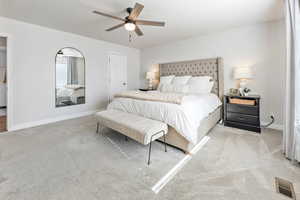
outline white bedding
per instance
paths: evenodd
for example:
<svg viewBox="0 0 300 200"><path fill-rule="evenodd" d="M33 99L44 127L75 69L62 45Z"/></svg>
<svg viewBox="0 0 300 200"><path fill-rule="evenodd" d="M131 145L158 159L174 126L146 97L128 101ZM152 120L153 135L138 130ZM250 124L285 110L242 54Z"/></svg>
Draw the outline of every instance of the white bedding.
<svg viewBox="0 0 300 200"><path fill-rule="evenodd" d="M172 127L180 134L193 144L197 144L197 131L199 127L201 121L222 104L220 100L215 94L209 93L211 94L191 95L186 95L183 99L181 105L169 103L149 101L132 99L128 98L116 98L108 105L108 109L115 109L130 113L136 114L142 116L164 122ZM157 90L152 92L158 92Z"/></svg>

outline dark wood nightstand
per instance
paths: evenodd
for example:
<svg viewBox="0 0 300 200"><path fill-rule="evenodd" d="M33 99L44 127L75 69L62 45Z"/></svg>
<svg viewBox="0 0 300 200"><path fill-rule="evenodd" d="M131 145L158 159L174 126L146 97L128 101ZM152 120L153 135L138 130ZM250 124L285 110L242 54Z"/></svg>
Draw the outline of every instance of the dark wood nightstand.
<svg viewBox="0 0 300 200"><path fill-rule="evenodd" d="M260 133L261 132L260 123L260 96L235 96L225 95L224 98L224 125L226 126L233 127ZM254 101L254 105L246 105L238 103L230 103L230 98L234 98L236 100L250 100Z"/></svg>

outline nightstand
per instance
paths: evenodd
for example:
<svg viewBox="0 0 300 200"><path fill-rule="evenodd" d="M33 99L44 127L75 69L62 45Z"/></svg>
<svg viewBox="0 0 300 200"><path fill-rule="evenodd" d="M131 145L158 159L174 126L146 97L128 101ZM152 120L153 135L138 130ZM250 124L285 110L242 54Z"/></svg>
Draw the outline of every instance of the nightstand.
<svg viewBox="0 0 300 200"><path fill-rule="evenodd" d="M238 128L246 130L253 131L259 133L261 132L260 123L260 96L235 96L225 95L224 98L224 125L226 126ZM245 105L244 103L253 104L251 105Z"/></svg>

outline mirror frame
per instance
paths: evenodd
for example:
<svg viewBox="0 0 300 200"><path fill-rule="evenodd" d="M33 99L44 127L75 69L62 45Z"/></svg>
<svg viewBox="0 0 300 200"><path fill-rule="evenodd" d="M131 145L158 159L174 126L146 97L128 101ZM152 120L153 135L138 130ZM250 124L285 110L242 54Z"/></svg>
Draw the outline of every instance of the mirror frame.
<svg viewBox="0 0 300 200"><path fill-rule="evenodd" d="M56 52L55 59L55 84L54 82L55 86L54 88L55 92L55 108L62 108L70 106L82 105L86 104L86 62L84 54L83 55L82 51L78 50L77 48L71 47L64 47L60 49ZM61 106L57 106L57 91L56 87L57 79L57 71L56 67L57 57L59 51L63 50L64 49L73 49L77 51L83 56L84 70L84 95L85 99L84 103L71 105Z"/></svg>

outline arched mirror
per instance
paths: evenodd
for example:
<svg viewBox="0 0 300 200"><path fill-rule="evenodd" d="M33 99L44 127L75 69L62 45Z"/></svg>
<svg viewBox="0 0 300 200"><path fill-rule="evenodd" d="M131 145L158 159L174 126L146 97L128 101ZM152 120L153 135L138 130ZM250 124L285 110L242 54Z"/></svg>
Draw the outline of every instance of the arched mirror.
<svg viewBox="0 0 300 200"><path fill-rule="evenodd" d="M78 50L74 48L67 47L62 49L57 52L56 57L56 107L71 106L71 105L84 104L85 102L85 59L82 53Z"/></svg>

